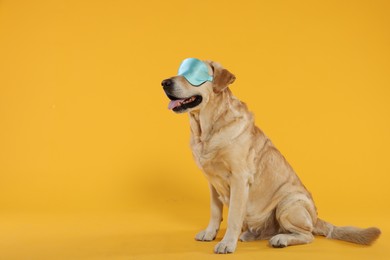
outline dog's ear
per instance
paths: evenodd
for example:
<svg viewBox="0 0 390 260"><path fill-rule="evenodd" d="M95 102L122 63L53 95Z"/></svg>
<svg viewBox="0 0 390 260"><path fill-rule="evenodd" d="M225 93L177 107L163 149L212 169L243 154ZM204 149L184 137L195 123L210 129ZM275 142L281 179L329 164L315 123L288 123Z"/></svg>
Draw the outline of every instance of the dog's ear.
<svg viewBox="0 0 390 260"><path fill-rule="evenodd" d="M213 70L213 89L215 93L219 93L226 89L228 86L234 82L236 78L233 74L216 62L210 61L209 63L210 65Z"/></svg>

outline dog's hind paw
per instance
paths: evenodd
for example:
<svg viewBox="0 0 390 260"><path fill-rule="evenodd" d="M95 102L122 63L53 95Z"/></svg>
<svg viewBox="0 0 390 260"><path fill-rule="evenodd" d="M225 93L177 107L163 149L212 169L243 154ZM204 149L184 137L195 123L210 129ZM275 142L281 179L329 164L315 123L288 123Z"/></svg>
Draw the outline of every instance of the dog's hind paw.
<svg viewBox="0 0 390 260"><path fill-rule="evenodd" d="M257 235L247 230L248 231L243 232L239 238L240 241L244 242L248 242L257 240Z"/></svg>
<svg viewBox="0 0 390 260"><path fill-rule="evenodd" d="M278 234L270 239L269 242L270 245L275 248L283 248L288 246L288 236L284 234Z"/></svg>

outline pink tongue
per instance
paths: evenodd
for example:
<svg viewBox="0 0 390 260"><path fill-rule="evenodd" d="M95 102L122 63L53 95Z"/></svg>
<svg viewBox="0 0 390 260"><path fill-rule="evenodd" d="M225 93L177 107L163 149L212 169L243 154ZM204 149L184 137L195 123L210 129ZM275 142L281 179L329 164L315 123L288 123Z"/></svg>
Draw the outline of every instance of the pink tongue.
<svg viewBox="0 0 390 260"><path fill-rule="evenodd" d="M168 109L172 110L174 108L180 105L180 103L184 101L184 99L180 99L178 100L174 100L170 101L169 106L168 104Z"/></svg>

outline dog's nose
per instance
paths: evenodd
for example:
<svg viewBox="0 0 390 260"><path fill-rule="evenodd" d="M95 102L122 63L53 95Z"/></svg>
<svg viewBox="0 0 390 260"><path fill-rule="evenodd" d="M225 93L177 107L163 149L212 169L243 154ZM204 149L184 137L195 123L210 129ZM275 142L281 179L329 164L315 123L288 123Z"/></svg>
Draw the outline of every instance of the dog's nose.
<svg viewBox="0 0 390 260"><path fill-rule="evenodd" d="M166 79L162 81L161 85L162 85L164 89L168 89L169 88L173 85L173 81L170 79Z"/></svg>

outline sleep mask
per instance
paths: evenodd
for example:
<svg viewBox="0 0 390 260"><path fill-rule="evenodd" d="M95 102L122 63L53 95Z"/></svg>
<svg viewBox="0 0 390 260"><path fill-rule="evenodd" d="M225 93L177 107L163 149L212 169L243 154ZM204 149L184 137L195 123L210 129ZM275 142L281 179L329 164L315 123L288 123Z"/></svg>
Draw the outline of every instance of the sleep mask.
<svg viewBox="0 0 390 260"><path fill-rule="evenodd" d="M178 71L178 75L183 76L191 85L195 86L199 86L207 81L208 81L212 82L213 78L208 72L208 66L202 61L198 59L194 58L188 58L184 60L183 60L180 66Z"/></svg>

